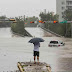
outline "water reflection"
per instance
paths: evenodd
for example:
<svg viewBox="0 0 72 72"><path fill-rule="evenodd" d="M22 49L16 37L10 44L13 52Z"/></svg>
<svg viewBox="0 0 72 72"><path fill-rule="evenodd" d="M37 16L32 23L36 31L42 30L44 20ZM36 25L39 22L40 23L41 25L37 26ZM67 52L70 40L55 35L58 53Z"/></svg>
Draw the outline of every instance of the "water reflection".
<svg viewBox="0 0 72 72"><path fill-rule="evenodd" d="M6 27L4 28L0 28L0 38L8 38L17 37L21 37L17 35L12 33L12 32L10 27Z"/></svg>

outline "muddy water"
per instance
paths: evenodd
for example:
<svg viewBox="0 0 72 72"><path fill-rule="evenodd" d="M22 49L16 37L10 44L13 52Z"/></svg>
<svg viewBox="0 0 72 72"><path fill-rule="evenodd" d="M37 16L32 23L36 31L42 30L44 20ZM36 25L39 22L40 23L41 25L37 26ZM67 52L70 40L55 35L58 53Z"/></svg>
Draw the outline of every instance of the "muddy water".
<svg viewBox="0 0 72 72"><path fill-rule="evenodd" d="M18 37L20 38L0 38L0 65L1 63L0 68L0 72L7 71L13 71L17 69L18 69L17 66L17 62L29 61L33 61L33 44L28 43L28 41L32 38L28 37L22 38ZM46 41L42 43L41 42L40 53L40 62L45 62L51 65L52 70L53 72L57 72L60 71L60 72L64 71L67 72L65 71L69 72L72 71L72 50L71 46L72 48L71 44L72 46L71 42L69 45L69 41L67 42L68 41L63 41L67 44L65 46L61 47L48 47L48 45L49 41L53 39L60 40L61 40L61 38L53 37L44 37L42 38Z"/></svg>
<svg viewBox="0 0 72 72"><path fill-rule="evenodd" d="M57 69L59 69L59 71L70 72L72 72L72 39L64 39L66 45L62 48L60 50L58 54L59 54L59 58L57 60Z"/></svg>
<svg viewBox="0 0 72 72"><path fill-rule="evenodd" d="M5 38L6 37L7 38L8 36L8 38L11 37L12 37L11 28L9 27L5 27L7 28L0 28L0 36L1 38Z"/></svg>
<svg viewBox="0 0 72 72"><path fill-rule="evenodd" d="M23 37L25 38L19 37L12 37L10 31L9 32L10 28L8 31L5 35L7 36L4 36L3 31L4 33L4 28L2 33L2 29L0 35L0 72L1 72L5 71L3 72L18 70L17 66L17 62L32 61L33 61L33 44L28 43L28 41L32 38L30 37ZM40 62L45 62L51 65L52 71L53 72L72 72L72 39L67 38L51 37L41 37L46 41L42 43L39 44L41 44L40 51ZM48 47L48 44L50 40L60 40L64 42L65 42L65 46L59 47ZM7 31L6 29L5 31ZM2 35L3 33L3 37Z"/></svg>

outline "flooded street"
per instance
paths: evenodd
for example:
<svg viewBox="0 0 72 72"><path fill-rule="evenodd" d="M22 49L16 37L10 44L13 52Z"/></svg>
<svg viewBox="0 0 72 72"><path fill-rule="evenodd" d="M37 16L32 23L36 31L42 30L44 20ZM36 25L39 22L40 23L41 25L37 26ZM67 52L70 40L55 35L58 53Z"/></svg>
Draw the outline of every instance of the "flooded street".
<svg viewBox="0 0 72 72"><path fill-rule="evenodd" d="M0 72L1 72L5 71L3 72L18 70L17 66L17 62L21 62L28 61L26 62L31 61L33 61L33 44L27 42L33 37L16 37L12 36L12 32L11 34L9 27L8 29L4 30L6 29L1 30L3 29L0 29L0 65L1 63L0 68ZM40 51L40 62L45 62L49 64L50 64L52 72L72 72L72 39L67 38L53 37L40 37L42 38L46 41L42 43L39 44L41 44ZM57 47L48 47L49 41L51 40L60 40L64 42L65 42L65 46Z"/></svg>
<svg viewBox="0 0 72 72"><path fill-rule="evenodd" d="M61 49L60 50L58 54L59 54L59 59L58 57L57 64L59 66L57 66L59 70L64 71L72 72L72 61L71 63L72 59L72 39L66 39L64 40L66 45Z"/></svg>
<svg viewBox="0 0 72 72"><path fill-rule="evenodd" d="M27 27L24 29L34 37L56 37L56 36L46 31L39 27Z"/></svg>
<svg viewBox="0 0 72 72"><path fill-rule="evenodd" d="M6 27L8 28L0 28L0 37L3 38L7 38L8 37L9 38L10 37L11 39L12 35L10 27Z"/></svg>

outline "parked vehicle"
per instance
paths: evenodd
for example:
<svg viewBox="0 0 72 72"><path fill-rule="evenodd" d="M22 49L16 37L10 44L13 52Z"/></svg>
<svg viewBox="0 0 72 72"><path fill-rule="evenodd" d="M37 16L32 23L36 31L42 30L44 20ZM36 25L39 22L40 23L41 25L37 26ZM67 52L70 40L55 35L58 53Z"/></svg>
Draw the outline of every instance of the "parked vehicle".
<svg viewBox="0 0 72 72"><path fill-rule="evenodd" d="M55 41L50 41L49 45L47 46L51 47L54 46L58 47L63 46L66 44L61 41L56 41L58 40Z"/></svg>

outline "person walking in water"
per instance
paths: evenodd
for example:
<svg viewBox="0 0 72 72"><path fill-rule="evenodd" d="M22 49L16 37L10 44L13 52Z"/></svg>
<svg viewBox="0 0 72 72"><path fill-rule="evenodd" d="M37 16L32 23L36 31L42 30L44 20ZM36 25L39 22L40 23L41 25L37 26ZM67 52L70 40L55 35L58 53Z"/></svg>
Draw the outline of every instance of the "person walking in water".
<svg viewBox="0 0 72 72"><path fill-rule="evenodd" d="M33 55L34 57L34 65L36 62L36 58L37 56L37 61L39 64L39 51L40 43L39 42L37 43L33 43L34 45Z"/></svg>

